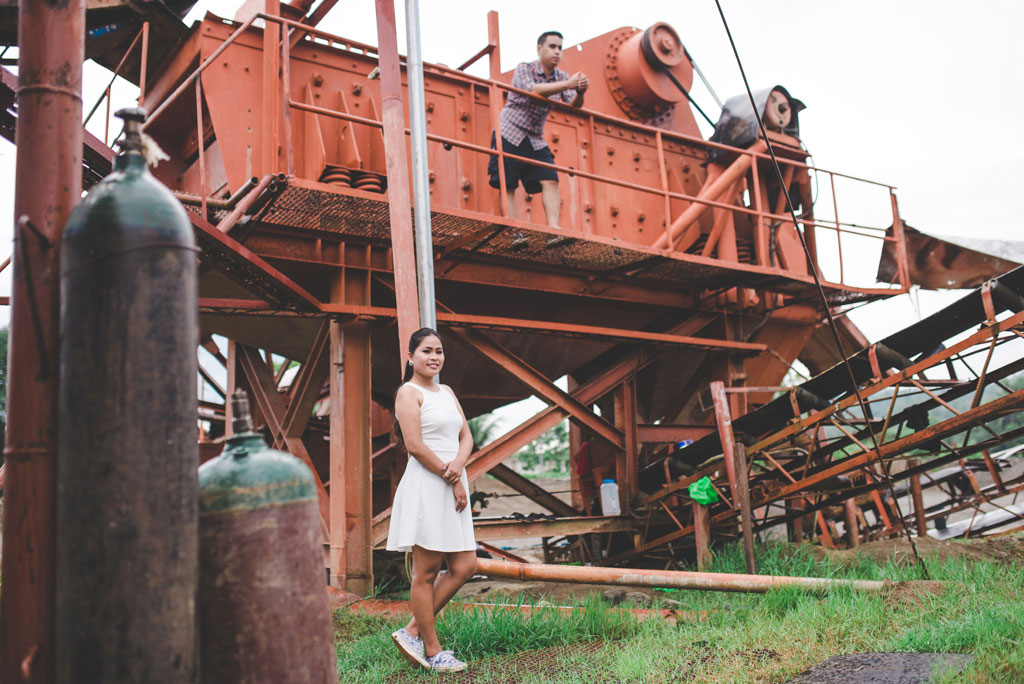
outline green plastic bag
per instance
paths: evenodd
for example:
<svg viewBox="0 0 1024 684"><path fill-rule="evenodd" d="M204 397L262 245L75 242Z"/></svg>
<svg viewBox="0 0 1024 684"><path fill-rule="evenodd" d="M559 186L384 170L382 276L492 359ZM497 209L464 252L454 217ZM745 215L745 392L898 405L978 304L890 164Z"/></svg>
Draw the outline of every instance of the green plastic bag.
<svg viewBox="0 0 1024 684"><path fill-rule="evenodd" d="M709 505L718 502L719 498L717 493L714 489L711 480L706 476L689 485L688 491L690 498L702 505Z"/></svg>

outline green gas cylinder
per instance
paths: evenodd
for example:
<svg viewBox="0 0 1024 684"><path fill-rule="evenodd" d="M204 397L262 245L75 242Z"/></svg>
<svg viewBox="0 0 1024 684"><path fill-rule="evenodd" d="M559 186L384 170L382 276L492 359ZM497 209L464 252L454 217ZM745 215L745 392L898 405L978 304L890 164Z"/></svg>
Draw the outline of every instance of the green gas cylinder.
<svg viewBox="0 0 1024 684"><path fill-rule="evenodd" d="M253 433L246 394L239 389L232 398L234 436L227 440L222 454L200 466L200 581L199 602L202 681L223 684L238 682L296 682L320 684L337 683L337 669L323 561L321 532L314 479L309 467L289 454L267 448L261 435Z"/></svg>
<svg viewBox="0 0 1024 684"><path fill-rule="evenodd" d="M140 130L146 114L138 108L118 111L126 126L112 173L94 187L70 215L61 243L61 313L56 532L56 681L101 684L139 682L193 683L198 679L195 608L198 579L197 312L197 250L191 225L183 206L147 169Z"/></svg>

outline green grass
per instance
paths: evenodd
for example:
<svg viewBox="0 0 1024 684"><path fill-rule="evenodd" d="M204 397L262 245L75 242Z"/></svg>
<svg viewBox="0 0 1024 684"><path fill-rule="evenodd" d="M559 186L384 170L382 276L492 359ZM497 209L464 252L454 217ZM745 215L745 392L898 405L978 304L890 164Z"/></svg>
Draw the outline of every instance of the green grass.
<svg viewBox="0 0 1024 684"><path fill-rule="evenodd" d="M659 595L682 602L685 609L709 612L708 619L671 626L657 620L638 624L594 597L582 601L582 609L567 617L552 610L525 616L514 612L487 615L479 611L446 612L437 626L443 644L468 660L478 677L494 671L493 681L552 682L657 682L696 681L712 683L782 682L830 656L857 652L890 651L972 653L976 657L967 670L956 676L937 674L937 682L1024 682L1024 566L960 558L928 561L931 578L946 582L949 588L941 594L897 592L885 596L840 589L820 597L787 587L763 595L668 591ZM373 617L337 616L339 669L344 682L380 682L391 673L421 678L397 654L387 635L399 624ZM809 549L771 543L758 548L758 570L764 574L903 581L920 579L917 568L873 562L862 556L849 565L815 559ZM598 644L593 650L570 653L558 662L557 671L526 672L508 681L498 676L503 654L590 642ZM713 569L720 572L745 572L741 547L731 546L718 551Z"/></svg>

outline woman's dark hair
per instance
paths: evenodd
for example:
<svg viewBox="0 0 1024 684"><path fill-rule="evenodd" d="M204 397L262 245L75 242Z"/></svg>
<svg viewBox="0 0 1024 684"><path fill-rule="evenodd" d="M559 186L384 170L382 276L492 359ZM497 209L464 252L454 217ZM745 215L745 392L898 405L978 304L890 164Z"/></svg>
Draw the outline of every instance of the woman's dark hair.
<svg viewBox="0 0 1024 684"><path fill-rule="evenodd" d="M413 354L420 345L422 340L430 336L437 337L440 342L441 338L437 331L428 327L424 327L414 332L410 337L408 348L409 353ZM396 446L400 454L406 451L403 438L397 417L397 413L394 409L394 400L393 403L393 430ZM413 368L411 362L405 363L402 384L411 380L413 373ZM395 395L397 398L397 388Z"/></svg>
<svg viewBox="0 0 1024 684"><path fill-rule="evenodd" d="M413 354L425 337L434 336L441 340L441 338L437 331L428 327L424 327L413 333L410 337L408 348L409 353ZM405 364L403 376L403 384L411 380L413 373L412 364L409 362Z"/></svg>

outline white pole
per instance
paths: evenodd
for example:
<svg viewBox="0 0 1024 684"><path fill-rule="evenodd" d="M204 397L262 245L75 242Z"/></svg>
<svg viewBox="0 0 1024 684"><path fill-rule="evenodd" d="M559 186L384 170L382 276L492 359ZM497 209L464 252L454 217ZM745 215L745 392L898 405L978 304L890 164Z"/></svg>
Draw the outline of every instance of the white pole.
<svg viewBox="0 0 1024 684"><path fill-rule="evenodd" d="M410 116L413 192L414 206L416 255L420 318L422 326L436 328L432 238L430 216L429 175L427 151L424 80L422 59L418 0L406 0L407 58L407 72Z"/></svg>

